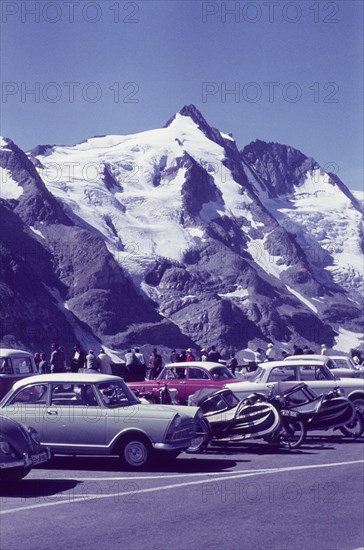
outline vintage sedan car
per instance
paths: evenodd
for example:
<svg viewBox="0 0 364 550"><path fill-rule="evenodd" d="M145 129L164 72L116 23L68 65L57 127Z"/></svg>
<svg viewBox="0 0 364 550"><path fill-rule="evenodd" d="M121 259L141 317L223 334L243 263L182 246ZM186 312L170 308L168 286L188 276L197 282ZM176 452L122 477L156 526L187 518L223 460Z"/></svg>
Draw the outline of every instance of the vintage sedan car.
<svg viewBox="0 0 364 550"><path fill-rule="evenodd" d="M242 378L236 378L226 366L218 363L204 361L202 362L197 361L195 362L184 362L167 364L155 380L148 380L140 382L128 382L128 386L134 391L138 391L140 395L158 393L161 387L167 386L170 389L177 390L177 399L180 404L187 403L189 396L193 394L198 390L205 388L221 389L227 382L234 383L239 382Z"/></svg>
<svg viewBox="0 0 364 550"><path fill-rule="evenodd" d="M337 355L333 356L315 355L299 355L295 356L289 356L284 360L297 359L304 361L315 359L314 360L320 361L328 367L335 376L346 378L346 377L359 378L364 378L364 368L359 366L355 364L351 357L347 356L341 356Z"/></svg>
<svg viewBox="0 0 364 550"><path fill-rule="evenodd" d="M261 363L249 381L240 382L239 384L227 384L227 387L233 391L239 399L243 399L253 392L268 391L268 384L275 382L282 382L291 381L304 382L318 394L325 393L337 387L340 387L342 394L349 398L360 412L364 415L364 380L355 378L340 378L334 375L330 369L323 363L322 358L316 359L308 355L303 360L296 357L282 361L274 361Z"/></svg>
<svg viewBox="0 0 364 550"><path fill-rule="evenodd" d="M136 470L144 466L155 456L175 457L190 446L191 440L195 437L196 424L201 411L195 407L190 410L186 407L155 405L146 406L141 404L121 378L109 375L82 373L59 373L41 375L27 378L16 383L0 403L0 411L18 421L32 425L38 430L41 441L55 454L86 455L119 455L124 465Z"/></svg>
<svg viewBox="0 0 364 550"><path fill-rule="evenodd" d="M37 370L33 356L29 353L25 351L16 349L10 349L0 348L0 399L6 394L15 382L25 377L37 374Z"/></svg>
<svg viewBox="0 0 364 550"><path fill-rule="evenodd" d="M15 420L0 413L0 480L5 482L12 481L18 481L27 475L30 471L32 467L47 461L50 457L50 450L46 447L40 444L39 436L35 429L31 427L26 427Z"/></svg>

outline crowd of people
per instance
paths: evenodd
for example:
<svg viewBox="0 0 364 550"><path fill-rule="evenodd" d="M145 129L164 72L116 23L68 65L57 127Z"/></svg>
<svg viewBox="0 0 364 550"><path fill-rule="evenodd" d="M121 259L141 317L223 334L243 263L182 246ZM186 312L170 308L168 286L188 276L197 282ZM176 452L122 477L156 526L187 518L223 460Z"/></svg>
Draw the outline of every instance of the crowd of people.
<svg viewBox="0 0 364 550"><path fill-rule="evenodd" d="M99 372L105 374L113 374L112 368L113 362L102 347L97 355L92 348L86 353L79 344L75 345L72 355L67 362L65 354L64 347L55 343L51 345L52 351L48 362L45 353L36 353L34 357L39 374L52 373L57 373L69 371L74 372ZM123 365L123 374L127 376L129 382L157 378L163 367L162 355L154 347L148 361L139 348L129 349L125 353ZM291 354L285 350L281 350L272 343L268 343L266 350L258 347L254 350L249 350L251 358L247 362L248 369L256 367L260 363L266 361L282 360L288 356L316 354L308 345L302 347L294 343ZM222 357L216 346L212 345L209 349L202 348L199 352L195 352L190 348L178 352L174 348L170 355L170 363L201 361L219 362ZM358 349L350 349L350 355L356 365L364 365L364 353ZM231 353L226 363L234 375L239 363L234 353ZM327 346L322 344L319 353L324 356L329 354Z"/></svg>

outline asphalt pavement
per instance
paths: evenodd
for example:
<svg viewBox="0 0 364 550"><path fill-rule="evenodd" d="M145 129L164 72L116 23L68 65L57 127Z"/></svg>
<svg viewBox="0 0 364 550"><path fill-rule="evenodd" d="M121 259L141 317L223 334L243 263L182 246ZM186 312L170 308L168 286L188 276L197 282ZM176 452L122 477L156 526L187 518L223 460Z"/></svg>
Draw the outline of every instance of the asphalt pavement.
<svg viewBox="0 0 364 550"><path fill-rule="evenodd" d="M265 443L248 443L230 448L210 447L205 453L198 455L182 454L175 462L159 464L137 473L120 470L118 458L57 457L33 471L17 486L0 488L0 550L39 550L111 548L121 550L162 549L185 550L210 549L239 550L243 549L300 550L355 550L364 547L364 439L353 441L327 431L325 436L311 436L302 448L294 451L272 447Z"/></svg>

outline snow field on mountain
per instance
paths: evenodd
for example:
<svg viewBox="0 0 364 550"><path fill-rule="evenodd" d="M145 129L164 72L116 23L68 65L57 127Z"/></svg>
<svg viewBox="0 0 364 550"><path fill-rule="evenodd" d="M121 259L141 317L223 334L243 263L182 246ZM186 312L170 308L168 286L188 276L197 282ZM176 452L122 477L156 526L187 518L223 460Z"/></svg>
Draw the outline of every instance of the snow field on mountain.
<svg viewBox="0 0 364 550"><path fill-rule="evenodd" d="M196 240L205 239L202 228L183 226L181 222L182 210L182 189L186 175L186 168L177 166L177 162L187 153L207 170L222 195L222 200L205 203L201 211L201 220L208 222L220 215L243 216L246 208L252 201L241 189L223 164L224 149L207 138L190 118L178 114L169 127L126 136L109 136L92 138L73 147L56 147L45 156L38 157L45 169L38 169L49 191L69 207L69 216L79 218L99 231L103 236L109 249L120 263L135 277L141 277L142 273L157 256L179 261ZM103 176L105 166L113 181L112 185L106 185ZM157 184L152 180L157 177Z"/></svg>

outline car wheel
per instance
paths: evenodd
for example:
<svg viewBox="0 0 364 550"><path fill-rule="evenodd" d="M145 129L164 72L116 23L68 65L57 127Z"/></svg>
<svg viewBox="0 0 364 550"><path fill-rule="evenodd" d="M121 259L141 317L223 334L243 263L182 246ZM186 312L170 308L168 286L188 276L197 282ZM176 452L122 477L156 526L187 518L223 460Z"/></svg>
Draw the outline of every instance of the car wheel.
<svg viewBox="0 0 364 550"><path fill-rule="evenodd" d="M5 482L15 482L19 481L25 477L31 470L31 467L22 468L20 467L18 468L6 469L6 474L3 473L0 478Z"/></svg>
<svg viewBox="0 0 364 550"><path fill-rule="evenodd" d="M364 399L360 398L356 398L358 399L353 399L352 402L354 406L360 414L364 417Z"/></svg>
<svg viewBox="0 0 364 550"><path fill-rule="evenodd" d="M301 421L293 421L295 422L288 421L288 427L287 434L284 438L284 443L286 443L290 449L295 449L300 447L303 443L306 437L307 433L305 424Z"/></svg>
<svg viewBox="0 0 364 550"><path fill-rule="evenodd" d="M191 445L188 448L186 452L189 453L196 453L201 452L206 449L209 443L211 435L211 430L210 426L208 422L205 418L199 418L196 430L195 438L191 441Z"/></svg>
<svg viewBox="0 0 364 550"><path fill-rule="evenodd" d="M121 449L120 456L124 464L130 468L136 470L140 469L147 465L150 462L152 451L151 443L141 436L132 436L127 439L123 441Z"/></svg>
<svg viewBox="0 0 364 550"><path fill-rule="evenodd" d="M353 419L350 423L344 426L340 427L340 430L345 436L353 438L357 438L362 436L364 432L364 418L358 410L357 410Z"/></svg>

